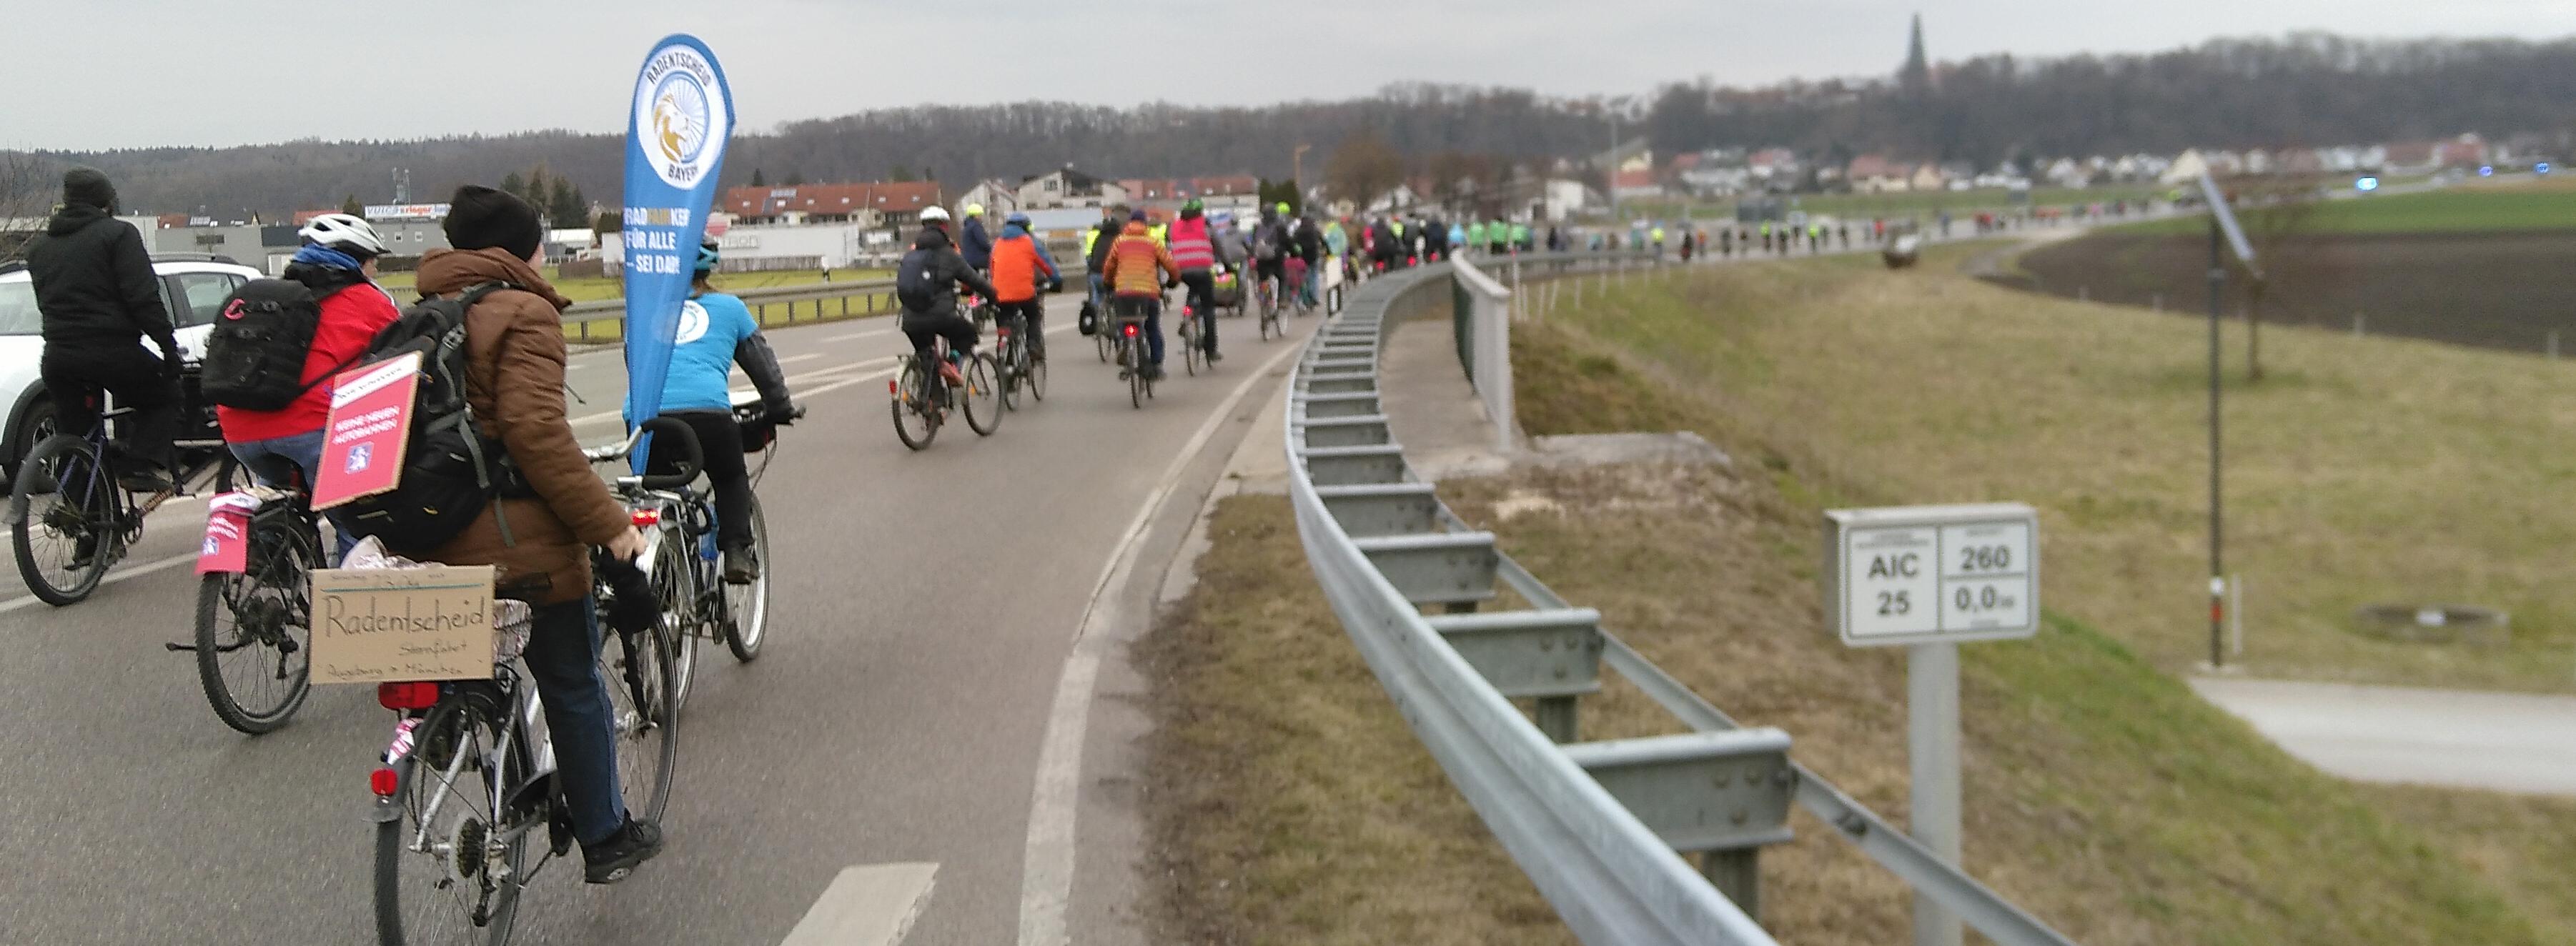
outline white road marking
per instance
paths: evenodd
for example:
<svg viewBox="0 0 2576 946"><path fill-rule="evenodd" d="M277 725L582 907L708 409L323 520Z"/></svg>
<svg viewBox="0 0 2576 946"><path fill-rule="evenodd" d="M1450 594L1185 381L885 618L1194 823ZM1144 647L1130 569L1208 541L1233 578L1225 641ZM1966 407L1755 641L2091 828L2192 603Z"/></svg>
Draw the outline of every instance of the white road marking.
<svg viewBox="0 0 2576 946"><path fill-rule="evenodd" d="M843 333L824 337L821 341L828 342L838 342L884 335L892 333L894 329L877 329L873 330Z"/></svg>
<svg viewBox="0 0 2576 946"><path fill-rule="evenodd" d="M192 552L141 564L129 566L111 573L101 580L100 587L196 561L199 554ZM41 603L41 600L30 595L0 602L0 613L6 613Z"/></svg>
<svg viewBox="0 0 2576 946"><path fill-rule="evenodd" d="M805 353L801 354L788 356L777 359L778 363L784 365L823 357L823 353Z"/></svg>
<svg viewBox="0 0 2576 946"><path fill-rule="evenodd" d="M894 946L902 941L929 901L938 865L934 863L898 863L847 867L842 870L782 942L780 946Z"/></svg>
<svg viewBox="0 0 2576 946"><path fill-rule="evenodd" d="M1283 382L1270 375L1283 361L1305 349L1302 340L1273 356L1237 386L1184 445L1140 508L1108 559L1085 610L1055 692L1037 766L1028 823L1019 946L1066 946L1071 942L1067 918L1076 864L1076 821L1083 744L1087 735L1087 713L1092 697L1105 634L1093 632L1125 617L1112 599L1112 590L1128 583L1149 524L1177 486L1181 474L1257 382Z"/></svg>
<svg viewBox="0 0 2576 946"><path fill-rule="evenodd" d="M865 359L786 376L786 380L792 385L851 370L864 369L872 365L895 360L895 356L882 356L877 358ZM623 408L617 410L603 411L571 418L568 422L573 425L591 424L611 420L623 419ZM798 358L819 357L814 355L798 356ZM749 389L740 389L736 393L741 393Z"/></svg>

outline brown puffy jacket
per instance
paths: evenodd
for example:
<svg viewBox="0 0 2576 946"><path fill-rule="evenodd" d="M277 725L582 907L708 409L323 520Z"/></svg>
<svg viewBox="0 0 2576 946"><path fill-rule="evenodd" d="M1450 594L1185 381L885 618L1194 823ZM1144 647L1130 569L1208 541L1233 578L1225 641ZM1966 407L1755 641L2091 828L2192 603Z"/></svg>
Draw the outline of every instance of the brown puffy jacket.
<svg viewBox="0 0 2576 946"><path fill-rule="evenodd" d="M564 386L567 350L561 331L560 310L569 305L535 269L501 249L433 250L423 256L416 281L420 293L453 297L474 286L494 281L509 282L527 291L502 290L485 296L467 314L468 401L484 433L498 439L538 496L499 500L453 540L419 557L451 565L498 565L497 594L538 604L578 601L591 590L589 547L608 543L630 526L629 516L582 456L567 418ZM506 519L512 543L505 543L494 508Z"/></svg>

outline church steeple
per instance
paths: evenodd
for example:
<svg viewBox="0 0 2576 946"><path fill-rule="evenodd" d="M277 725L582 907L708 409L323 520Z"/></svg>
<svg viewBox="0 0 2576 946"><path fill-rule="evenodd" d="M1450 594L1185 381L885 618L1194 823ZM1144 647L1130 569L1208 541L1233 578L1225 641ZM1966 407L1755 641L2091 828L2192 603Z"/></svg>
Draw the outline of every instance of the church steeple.
<svg viewBox="0 0 2576 946"><path fill-rule="evenodd" d="M1930 83L1930 74L1922 30L1921 16L1919 12L1913 14L1907 58L1898 75L1900 85L1905 91L1918 92L1928 90Z"/></svg>

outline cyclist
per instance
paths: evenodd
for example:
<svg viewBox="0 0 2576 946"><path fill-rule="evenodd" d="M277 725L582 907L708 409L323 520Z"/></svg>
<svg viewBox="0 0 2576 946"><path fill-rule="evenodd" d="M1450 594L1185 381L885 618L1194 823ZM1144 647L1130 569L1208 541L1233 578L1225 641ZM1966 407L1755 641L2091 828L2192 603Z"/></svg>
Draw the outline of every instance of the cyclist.
<svg viewBox="0 0 2576 946"><path fill-rule="evenodd" d="M1283 216L1288 213L1288 204L1281 202L1263 209L1249 239L1255 273L1255 288L1269 287L1271 304L1284 305L1288 303L1285 261L1294 248L1292 231Z"/></svg>
<svg viewBox="0 0 2576 946"><path fill-rule="evenodd" d="M983 216L984 209L981 204L971 203L964 208L965 218L960 228L957 241L960 252L967 265L980 273L990 273L993 242L984 225Z"/></svg>
<svg viewBox="0 0 2576 946"><path fill-rule="evenodd" d="M1178 218L1166 229L1167 249L1178 270L1181 283L1187 287L1187 312L1198 321L1202 349L1211 363L1221 360L1218 350L1216 321L1214 317L1215 295L1214 271L1225 268L1200 199L1190 198L1182 204Z"/></svg>
<svg viewBox="0 0 2576 946"><path fill-rule="evenodd" d="M1388 218L1382 216L1375 219L1367 232L1370 253L1376 273L1391 272L1401 268L1402 253L1397 232Z"/></svg>
<svg viewBox="0 0 2576 946"><path fill-rule="evenodd" d="M953 359L960 361L972 355L980 336L975 323L957 311L956 288L962 285L990 299L997 295L992 284L968 266L945 232L950 217L944 209L933 205L922 212L922 229L897 271L897 296L904 308L898 324L913 345L922 365L936 365L940 376L951 385L962 385L964 379L955 361L941 361L936 357L935 340L944 336L949 342Z"/></svg>
<svg viewBox="0 0 2576 946"><path fill-rule="evenodd" d="M1000 318L1006 321L1016 312L1026 319L1021 330L1033 361L1045 361L1044 328L1044 305L1037 297L1040 290L1061 287L1061 276L1041 243L1029 231L1030 217L1014 211L1007 219L1000 239L993 248L991 277Z"/></svg>
<svg viewBox="0 0 2576 946"><path fill-rule="evenodd" d="M1304 264L1305 274L1293 281L1302 303L1309 310L1318 307L1324 247L1323 233L1311 214L1299 215L1294 233L1295 254Z"/></svg>
<svg viewBox="0 0 2576 946"><path fill-rule="evenodd" d="M318 300L319 316L299 379L307 388L292 404L277 410L263 411L225 406L216 407L217 421L230 450L259 485L283 489L299 479L309 486L317 476L332 393L331 377L360 359L377 333L401 315L391 298L372 282L387 245L367 221L353 215L332 213L317 216L297 233L303 244L284 271L284 278L304 285ZM358 539L334 511L325 511L338 527L338 557L344 557Z"/></svg>
<svg viewBox="0 0 2576 946"><path fill-rule="evenodd" d="M108 178L96 169L74 168L63 176L62 204L41 235L26 247L25 256L42 322L41 380L55 402L57 430L80 436L97 425L101 392L112 393L120 406L135 410L116 447L134 462L123 466L120 485L134 492L163 492L176 488L168 473L178 422L177 380L182 368L181 354L142 235L131 225L115 219L117 194ZM146 336L159 348L157 361L141 349Z"/></svg>
<svg viewBox="0 0 2576 946"><path fill-rule="evenodd" d="M703 451L703 469L713 488L724 581L748 585L761 575L751 524L752 493L740 428L734 416L728 373L738 362L762 400L768 423L791 424L796 412L783 372L751 312L737 297L715 291L710 281L722 258L717 243L708 240L698 248L689 298L685 301L660 403L660 415L681 421L693 431ZM650 463L665 473L676 469L677 455L665 455L657 443Z"/></svg>
<svg viewBox="0 0 2576 946"><path fill-rule="evenodd" d="M589 883L616 883L663 847L660 828L627 812L618 787L613 712L600 669L600 627L587 546L603 546L620 562L640 559L646 542L582 453L566 415L561 310L571 305L540 273L544 228L536 208L503 191L467 184L453 195L444 229L453 250L430 250L421 260L417 285L423 295L453 298L495 281L510 287L482 296L465 315L467 396L481 433L504 449L525 487L493 499L462 532L436 549L393 549L411 558L445 564L498 566L495 595L534 604L533 630L522 656L539 689L558 762L557 788L563 792Z"/></svg>
<svg viewBox="0 0 2576 946"><path fill-rule="evenodd" d="M1084 250L1089 291L1088 299L1096 315L1105 315L1106 295L1105 282L1102 276L1106 255L1123 227L1125 211L1122 205L1104 208L1102 221L1086 232Z"/></svg>
<svg viewBox="0 0 2576 946"><path fill-rule="evenodd" d="M1127 366L1128 370L1145 370L1149 378L1160 379L1164 354L1164 341L1160 326L1162 294L1166 287L1177 284L1182 274L1171 253L1153 241L1144 211L1132 211L1130 220L1110 250L1103 273L1112 288L1114 307L1141 311L1149 364L1144 366Z"/></svg>

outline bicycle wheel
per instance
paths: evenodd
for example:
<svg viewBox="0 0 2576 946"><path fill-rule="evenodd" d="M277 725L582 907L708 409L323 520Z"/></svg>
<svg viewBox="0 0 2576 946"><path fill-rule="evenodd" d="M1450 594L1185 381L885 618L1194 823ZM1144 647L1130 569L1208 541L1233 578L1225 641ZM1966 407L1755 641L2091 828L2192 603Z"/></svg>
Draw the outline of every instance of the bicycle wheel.
<svg viewBox="0 0 2576 946"><path fill-rule="evenodd" d="M676 756L676 707L672 700L676 682L672 676L670 628L662 626L631 633L612 631L603 636L600 663L609 694L619 785L628 810L639 820L660 819L669 799L669 782Z"/></svg>
<svg viewBox="0 0 2576 946"><path fill-rule="evenodd" d="M765 636L769 586L768 570L765 566L759 577L748 584L724 586L725 617L724 638L729 649L739 662L747 663L757 658ZM749 519L755 555L766 565L770 560L770 549L766 535L765 522L758 499L754 496L750 505Z"/></svg>
<svg viewBox="0 0 2576 946"><path fill-rule="evenodd" d="M276 730L300 707L309 693L310 571L319 566L320 554L310 538L291 528L272 525L252 532L250 568L242 574L207 574L201 580L196 613L195 654L202 688L214 712L227 726L254 736Z"/></svg>
<svg viewBox="0 0 2576 946"><path fill-rule="evenodd" d="M1130 389L1132 407L1141 409L1147 382L1146 375L1148 368L1145 358L1144 343L1140 338L1127 343L1123 361L1131 366L1125 373Z"/></svg>
<svg viewBox="0 0 2576 946"><path fill-rule="evenodd" d="M660 527L661 541L649 578L658 595L673 685L671 703L674 717L683 709L692 690L698 637L714 629L703 627L697 603L700 596L696 569L692 567L698 548L683 529L668 520Z"/></svg>
<svg viewBox="0 0 2576 946"><path fill-rule="evenodd" d="M1015 411L1019 408L1020 388L1025 368L1025 348L1015 336L1009 344L1004 346L996 362L1001 404L1005 410Z"/></svg>
<svg viewBox="0 0 2576 946"><path fill-rule="evenodd" d="M32 593L49 605L66 606L85 599L98 585L113 560L120 537L116 514L121 495L113 484L113 470L101 469L99 453L88 440L61 434L38 445L21 462L10 500L13 552L19 572Z"/></svg>
<svg viewBox="0 0 2576 946"><path fill-rule="evenodd" d="M1179 339L1184 350L1185 369L1188 374L1196 376L1203 358L1199 346L1198 331L1195 314L1184 312Z"/></svg>
<svg viewBox="0 0 2576 946"><path fill-rule="evenodd" d="M889 403L895 429L901 442L910 449L916 451L925 449L937 434L936 408L929 400L923 369L916 358L906 358L898 379L895 396L890 398Z"/></svg>
<svg viewBox="0 0 2576 946"><path fill-rule="evenodd" d="M1001 389L995 378L997 371L993 358L988 353L978 353L966 363L963 408L969 426L980 436L988 436L996 431L1001 420Z"/></svg>
<svg viewBox="0 0 2576 946"><path fill-rule="evenodd" d="M1111 335L1112 331L1109 325L1102 324L1094 334L1096 352L1101 362L1110 363L1114 345Z"/></svg>
<svg viewBox="0 0 2576 946"><path fill-rule="evenodd" d="M508 830L498 800L517 774L508 753L495 752L498 734L506 725L506 717L480 701L452 696L438 704L412 731L413 751L392 766L397 774L400 815L376 825L374 904L380 942L386 946L477 941L498 946L510 942L525 859L525 835Z"/></svg>
<svg viewBox="0 0 2576 946"><path fill-rule="evenodd" d="M1028 362L1027 368L1023 379L1028 393L1033 400L1044 401L1047 376L1047 362L1032 356Z"/></svg>

